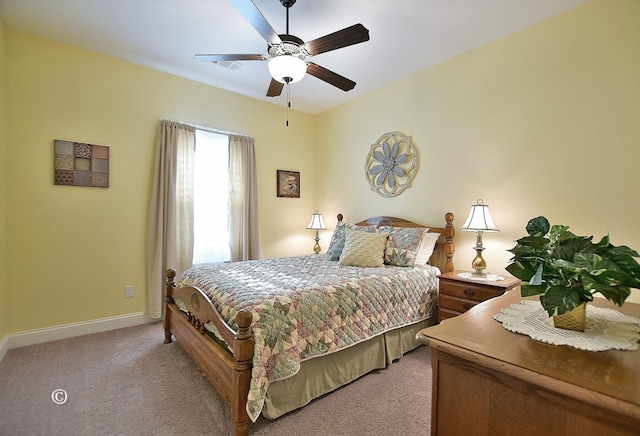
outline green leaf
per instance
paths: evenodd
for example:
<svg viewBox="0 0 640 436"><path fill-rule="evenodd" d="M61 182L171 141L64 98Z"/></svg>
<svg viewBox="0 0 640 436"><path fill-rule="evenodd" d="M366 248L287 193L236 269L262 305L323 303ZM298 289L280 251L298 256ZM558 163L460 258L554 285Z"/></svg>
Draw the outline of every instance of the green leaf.
<svg viewBox="0 0 640 436"><path fill-rule="evenodd" d="M526 236L516 241L516 246L509 251L517 255L547 255L549 251L549 240L543 236Z"/></svg>
<svg viewBox="0 0 640 436"><path fill-rule="evenodd" d="M526 228L527 233L532 236L541 236L545 235L549 232L550 226L549 221L543 216L539 216L528 221Z"/></svg>
<svg viewBox="0 0 640 436"><path fill-rule="evenodd" d="M522 261L516 261L507 266L506 269L511 275L523 281L528 282L535 273L535 270L531 266L528 261L526 266Z"/></svg>
<svg viewBox="0 0 640 436"><path fill-rule="evenodd" d="M626 246L609 246L609 251L616 254L617 255L622 255L627 256L632 258L635 257L640 257L640 255L637 251L630 248Z"/></svg>
<svg viewBox="0 0 640 436"><path fill-rule="evenodd" d="M569 230L569 226L563 225L552 225L549 231L550 240L554 241L570 239L572 239L576 236L571 232Z"/></svg>
<svg viewBox="0 0 640 436"><path fill-rule="evenodd" d="M579 272L585 270L574 263L574 262L563 259L550 259L550 265L559 270L566 270L573 273Z"/></svg>
<svg viewBox="0 0 640 436"><path fill-rule="evenodd" d="M607 268L602 268L604 260L602 257L594 253L589 253L579 252L574 255L573 259L573 263L576 267L584 270L589 271L594 275L598 275L593 273L594 271ZM609 261L610 265L605 265L610 268L615 268L615 265L611 265Z"/></svg>
<svg viewBox="0 0 640 436"><path fill-rule="evenodd" d="M543 285L544 280L543 279L543 274L544 268L543 264L539 264L537 269L533 277L531 278L530 283L533 286L539 286Z"/></svg>
<svg viewBox="0 0 640 436"><path fill-rule="evenodd" d="M627 298L631 295L631 289L627 287L623 286L618 286L614 288L607 288L599 291L604 297L613 302L619 306L622 306Z"/></svg>
<svg viewBox="0 0 640 436"><path fill-rule="evenodd" d="M591 241L592 237L577 237L574 235L569 239L565 233L558 241L554 250L553 251L553 256L569 261L573 261L575 253L592 253L596 250Z"/></svg>
<svg viewBox="0 0 640 436"><path fill-rule="evenodd" d="M608 248L610 245L610 239L608 234L601 239L601 241L596 244L597 248Z"/></svg>
<svg viewBox="0 0 640 436"><path fill-rule="evenodd" d="M625 280L622 281L628 286L636 288L640 288L640 265L633 257L626 255L616 255L610 260L618 266L620 270L625 272Z"/></svg>
<svg viewBox="0 0 640 436"><path fill-rule="evenodd" d="M545 292L546 288L545 286L534 286L527 284L522 284L521 287L521 295L522 297L526 297L538 295L542 294Z"/></svg>
<svg viewBox="0 0 640 436"><path fill-rule="evenodd" d="M548 288L545 294L540 296L540 300L544 308L546 309L549 316L560 315L568 312L584 302L576 291L562 287L556 287L558 286Z"/></svg>

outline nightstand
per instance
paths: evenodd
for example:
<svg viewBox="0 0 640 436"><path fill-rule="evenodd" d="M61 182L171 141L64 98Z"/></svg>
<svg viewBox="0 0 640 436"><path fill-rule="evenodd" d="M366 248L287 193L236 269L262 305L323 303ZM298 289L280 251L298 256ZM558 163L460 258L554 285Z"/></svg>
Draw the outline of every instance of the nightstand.
<svg viewBox="0 0 640 436"><path fill-rule="evenodd" d="M439 284L438 321L460 315L479 303L502 294L507 291L515 288L519 286L521 281L515 277L506 276L504 280L495 281L477 280L462 278L458 274L465 271L454 271L437 276L439 277Z"/></svg>

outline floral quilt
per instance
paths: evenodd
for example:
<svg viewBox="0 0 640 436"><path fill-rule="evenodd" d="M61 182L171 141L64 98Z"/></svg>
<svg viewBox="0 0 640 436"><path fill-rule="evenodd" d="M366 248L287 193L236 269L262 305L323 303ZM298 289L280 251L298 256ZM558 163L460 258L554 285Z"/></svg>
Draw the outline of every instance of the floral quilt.
<svg viewBox="0 0 640 436"><path fill-rule="evenodd" d="M238 311L248 309L253 313L252 325L255 341L252 375L247 407L250 418L255 422L263 407L264 397L270 382L291 376L298 372L302 361L345 348L393 329L419 322L435 314L438 269L430 266L408 267L385 266L377 268L343 266L329 260L326 254L225 263L191 268L180 276L178 286L196 286L206 293L222 316L232 328L237 329L235 318Z"/></svg>

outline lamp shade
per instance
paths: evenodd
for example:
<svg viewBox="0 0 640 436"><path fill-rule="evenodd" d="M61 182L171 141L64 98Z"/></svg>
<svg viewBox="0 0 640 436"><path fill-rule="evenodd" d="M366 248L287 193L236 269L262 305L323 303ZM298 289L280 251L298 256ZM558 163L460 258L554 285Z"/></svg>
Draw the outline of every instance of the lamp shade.
<svg viewBox="0 0 640 436"><path fill-rule="evenodd" d="M269 72L274 79L282 83L294 83L300 81L305 76L307 68L307 64L300 58L290 55L280 55L269 60L268 65Z"/></svg>
<svg viewBox="0 0 640 436"><path fill-rule="evenodd" d="M470 231L497 232L499 231L490 214L488 205L484 204L482 199L479 199L475 205L472 205L468 218L461 228L461 230Z"/></svg>
<svg viewBox="0 0 640 436"><path fill-rule="evenodd" d="M326 228L322 215L316 210L312 215L311 219L307 227L307 229L318 230L325 230Z"/></svg>

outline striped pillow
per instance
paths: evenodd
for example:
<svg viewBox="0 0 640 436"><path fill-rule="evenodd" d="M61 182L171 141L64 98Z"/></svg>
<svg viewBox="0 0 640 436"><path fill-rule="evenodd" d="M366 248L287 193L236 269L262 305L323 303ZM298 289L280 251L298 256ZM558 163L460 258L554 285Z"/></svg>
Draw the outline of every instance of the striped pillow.
<svg viewBox="0 0 640 436"><path fill-rule="evenodd" d="M332 237L327 253L329 260L338 261L345 245L346 230L349 229L370 232L376 232L376 226L358 226L354 224L342 222L339 222Z"/></svg>

